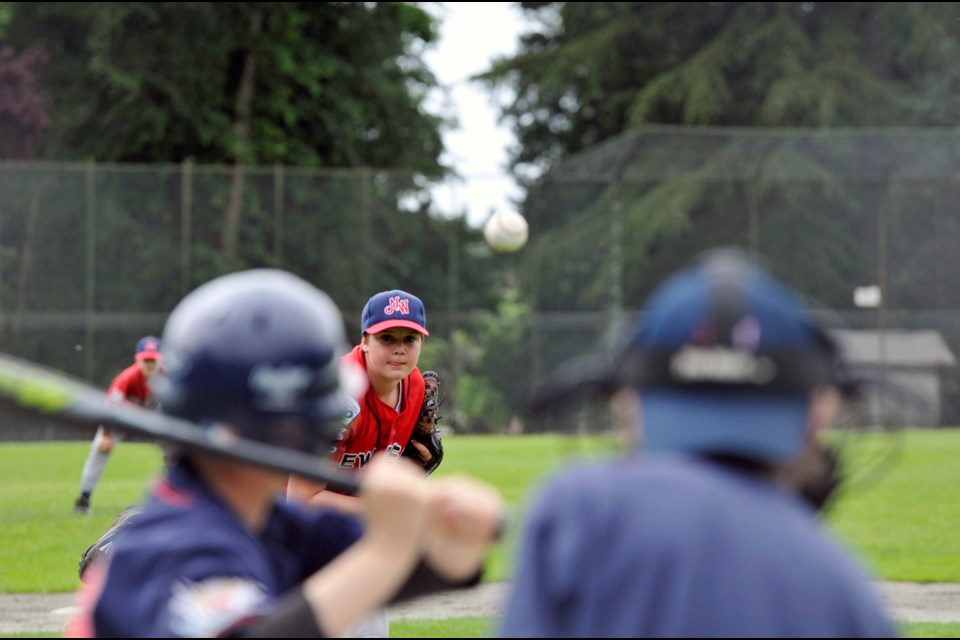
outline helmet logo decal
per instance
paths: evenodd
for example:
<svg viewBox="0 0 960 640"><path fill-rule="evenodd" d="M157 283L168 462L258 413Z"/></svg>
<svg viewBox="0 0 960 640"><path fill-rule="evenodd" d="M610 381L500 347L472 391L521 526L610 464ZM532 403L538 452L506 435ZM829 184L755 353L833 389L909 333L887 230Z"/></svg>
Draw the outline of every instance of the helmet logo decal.
<svg viewBox="0 0 960 640"><path fill-rule="evenodd" d="M721 346L709 348L685 346L671 357L670 370L675 379L685 382L743 383L766 384L776 376L777 368L772 359L762 355Z"/></svg>
<svg viewBox="0 0 960 640"><path fill-rule="evenodd" d="M281 410L290 410L295 409L300 398L311 385L314 375L311 369L302 365L281 365L275 366L268 363L260 363L251 369L248 380L250 389L265 402L264 409Z"/></svg>
<svg viewBox="0 0 960 640"><path fill-rule="evenodd" d="M410 312L409 307L409 299L401 299L400 296L396 296L389 299L389 304L384 309L384 313L389 316L397 312L408 316Z"/></svg>

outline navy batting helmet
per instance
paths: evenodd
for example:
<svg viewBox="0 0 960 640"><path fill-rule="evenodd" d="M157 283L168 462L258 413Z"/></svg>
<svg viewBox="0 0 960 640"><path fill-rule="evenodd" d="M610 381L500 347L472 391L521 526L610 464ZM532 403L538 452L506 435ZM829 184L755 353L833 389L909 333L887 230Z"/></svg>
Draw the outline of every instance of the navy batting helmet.
<svg viewBox="0 0 960 640"><path fill-rule="evenodd" d="M353 401L341 383L340 356L348 350L341 312L328 295L289 272L272 269L255 269L222 276L203 285L185 297L172 312L164 328L162 346L165 367L152 384L162 412L205 426L225 427L242 438L306 452L326 448L337 436L343 415Z"/></svg>

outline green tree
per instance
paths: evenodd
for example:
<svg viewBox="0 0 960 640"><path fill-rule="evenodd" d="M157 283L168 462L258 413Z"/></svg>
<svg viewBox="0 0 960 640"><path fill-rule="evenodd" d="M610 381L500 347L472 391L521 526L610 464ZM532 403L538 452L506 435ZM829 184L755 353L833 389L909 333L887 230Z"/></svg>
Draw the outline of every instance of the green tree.
<svg viewBox="0 0 960 640"><path fill-rule="evenodd" d="M490 88L507 88L513 97L503 104L502 116L511 124L520 142L513 151L512 166L546 168L558 160L642 124L803 127L952 126L960 119L960 101L956 89L960 76L954 62L960 49L960 33L950 27L960 19L960 6L953 3L686 2L682 3L626 2L522 2L531 25L514 56L502 57L477 79Z"/></svg>
<svg viewBox="0 0 960 640"><path fill-rule="evenodd" d="M199 2L44 3L0 3L0 90L13 86L19 105L28 97L46 109L46 127L16 127L18 139L2 135L11 121L0 117L0 159L65 161L61 164L4 167L0 301L5 310L109 313L164 312L189 289L228 270L281 266L323 286L349 314L377 290L399 287L419 293L437 313L495 306L495 293L489 282L490 252L476 252L480 232L467 227L464 216L440 217L431 199L429 186L452 171L441 161L443 128L451 123L425 109L425 98L437 83L421 56L437 37L435 18L414 3ZM20 150L29 132L33 155ZM25 349L25 355L67 368ZM26 55L45 50L46 59Z"/></svg>
<svg viewBox="0 0 960 640"><path fill-rule="evenodd" d="M901 162L922 168L909 145L925 146L918 138L870 136L867 128L952 127L960 118L956 60L960 35L953 27L960 18L960 5L953 3L816 3L804 2L650 3L521 3L531 24L515 55L501 58L476 80L500 91L502 116L519 138L510 158L514 174L531 189L524 209L533 227L522 284L538 310L617 308L641 300L655 283L699 249L722 242L748 246L776 260L773 266L829 304L850 305L850 282L869 282L876 272L878 237L904 248L897 274L935 272L924 263L951 259L942 243L925 242L936 254L907 253L903 236L880 230L880 212L894 225L903 224L895 209L913 197L889 182ZM836 137L763 138L760 132L776 127L838 132ZM925 172L950 157L949 151L928 148ZM944 195L919 193L919 204L944 202ZM950 219L940 214L935 223L945 229ZM712 128L697 139L695 126Z"/></svg>
<svg viewBox="0 0 960 640"><path fill-rule="evenodd" d="M14 3L7 30L15 47L45 45L51 52L49 63L39 70L40 83L51 104L52 120L44 158L109 162L180 162L185 160L234 166L223 214L220 249L228 265L237 266L244 197L244 167L275 164L342 167L387 166L438 176L448 170L440 164L442 120L421 108L426 92L437 83L417 54L435 38L435 26L430 15L410 3L164 3L136 2L128 3Z"/></svg>
<svg viewBox="0 0 960 640"><path fill-rule="evenodd" d="M34 158L39 153L40 137L49 126L50 121L47 102L39 89L35 69L45 61L46 54L43 48L37 45L19 54L12 48L0 46L0 157Z"/></svg>
<svg viewBox="0 0 960 640"><path fill-rule="evenodd" d="M351 167L401 167L436 173L441 171L441 120L421 109L426 94L437 82L418 55L436 39L436 27L431 16L411 3L271 3L215 2L193 3L14 3L7 30L9 43L18 50L44 41L52 55L40 72L41 87L52 102L54 124L46 159L133 162L178 162L190 158L201 164L232 164L240 153L248 164Z"/></svg>

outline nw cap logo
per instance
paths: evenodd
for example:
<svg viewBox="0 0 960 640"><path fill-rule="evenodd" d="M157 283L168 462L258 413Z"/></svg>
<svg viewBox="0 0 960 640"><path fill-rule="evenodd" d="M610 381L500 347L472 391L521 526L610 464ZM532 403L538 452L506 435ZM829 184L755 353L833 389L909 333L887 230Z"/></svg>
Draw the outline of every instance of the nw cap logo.
<svg viewBox="0 0 960 640"><path fill-rule="evenodd" d="M389 298L389 302L384 309L384 313L389 316L397 312L398 312L404 315L409 315L409 299L402 299L398 296Z"/></svg>

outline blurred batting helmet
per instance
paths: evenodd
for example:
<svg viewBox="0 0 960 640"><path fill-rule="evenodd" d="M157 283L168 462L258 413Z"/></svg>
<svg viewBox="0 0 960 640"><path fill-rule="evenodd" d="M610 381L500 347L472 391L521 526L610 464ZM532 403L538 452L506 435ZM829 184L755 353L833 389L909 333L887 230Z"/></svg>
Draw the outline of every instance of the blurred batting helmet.
<svg viewBox="0 0 960 640"><path fill-rule="evenodd" d="M306 452L315 452L330 445L337 435L344 414L351 404L350 394L342 386L340 356L348 350L341 312L328 295L293 274L275 269L256 269L226 275L204 284L185 297L171 313L163 331L162 346L165 368L152 384L163 412L208 427L215 425L242 438Z"/></svg>
<svg viewBox="0 0 960 640"><path fill-rule="evenodd" d="M544 413L551 403L592 394L608 395L625 386L641 390L642 444L646 451L683 452L732 455L773 462L789 459L801 450L806 434L809 391L827 385L852 392L853 383L834 338L810 315L801 295L774 278L758 261L736 248L721 248L703 254L691 265L670 277L651 294L635 328L611 353L574 362L574 366L566 366L532 403L531 414Z"/></svg>
<svg viewBox="0 0 960 640"><path fill-rule="evenodd" d="M839 349L832 337L811 316L801 295L773 277L761 264L738 249L724 248L705 253L696 263L667 280L651 296L637 328L624 351L615 374L622 382L642 390L643 438L647 451L683 451L741 455L761 460L778 461L791 458L801 450L806 436L809 391L822 386L842 387L846 382Z"/></svg>

